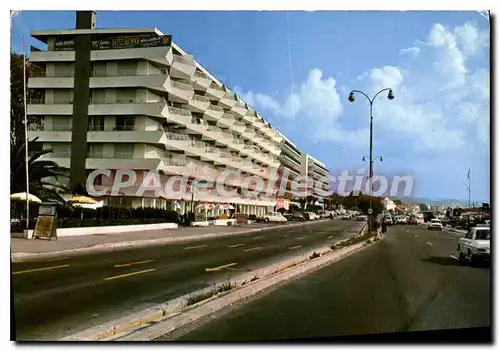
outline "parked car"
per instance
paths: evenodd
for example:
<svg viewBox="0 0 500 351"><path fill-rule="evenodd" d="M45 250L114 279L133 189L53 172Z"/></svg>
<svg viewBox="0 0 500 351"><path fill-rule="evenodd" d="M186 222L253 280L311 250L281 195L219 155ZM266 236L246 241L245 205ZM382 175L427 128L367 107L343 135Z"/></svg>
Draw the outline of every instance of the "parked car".
<svg viewBox="0 0 500 351"><path fill-rule="evenodd" d="M478 226L470 229L466 235L458 240L458 245L457 250L459 254L459 261L462 263L469 262L469 264L473 264L480 260L490 261L490 228L486 226Z"/></svg>
<svg viewBox="0 0 500 351"><path fill-rule="evenodd" d="M413 225L418 225L418 219L415 217L411 217L408 222L408 224Z"/></svg>
<svg viewBox="0 0 500 351"><path fill-rule="evenodd" d="M346 215L342 216L342 220L349 220L353 217L352 216L351 214L344 214Z"/></svg>
<svg viewBox="0 0 500 351"><path fill-rule="evenodd" d="M307 219L300 213L294 212L296 213L291 213L284 215L287 220L294 221L304 221Z"/></svg>
<svg viewBox="0 0 500 351"><path fill-rule="evenodd" d="M445 216L441 218L441 222L443 226L444 227L450 224L450 219L447 217Z"/></svg>
<svg viewBox="0 0 500 351"><path fill-rule="evenodd" d="M397 224L407 224L407 218L403 216L399 216L395 218L394 223Z"/></svg>
<svg viewBox="0 0 500 351"><path fill-rule="evenodd" d="M320 216L316 214L313 212L304 212L309 214L309 219L311 220L315 220L320 219Z"/></svg>
<svg viewBox="0 0 500 351"><path fill-rule="evenodd" d="M437 230L442 231L443 227L442 223L441 225L441 220L434 218L435 219L431 219L427 226L428 230Z"/></svg>
<svg viewBox="0 0 500 351"><path fill-rule="evenodd" d="M384 219L385 223L388 225L392 225L394 224L393 220L391 216L386 216Z"/></svg>
<svg viewBox="0 0 500 351"><path fill-rule="evenodd" d="M279 212L269 212L262 218L264 218L264 222L268 223L271 222L276 222L283 223L287 222L287 219Z"/></svg>
<svg viewBox="0 0 500 351"><path fill-rule="evenodd" d="M358 215L357 217L357 221L367 221L367 216L365 215Z"/></svg>

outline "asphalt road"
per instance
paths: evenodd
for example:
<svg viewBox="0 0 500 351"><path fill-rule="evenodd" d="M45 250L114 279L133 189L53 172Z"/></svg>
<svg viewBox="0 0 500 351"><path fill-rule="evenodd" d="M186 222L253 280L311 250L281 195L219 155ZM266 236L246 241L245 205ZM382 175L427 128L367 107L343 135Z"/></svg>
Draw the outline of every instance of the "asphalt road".
<svg viewBox="0 0 500 351"><path fill-rule="evenodd" d="M437 232L411 226L391 226L384 240L350 257L314 272L306 276L272 288L253 299L238 304L195 324L166 336L159 340L198 341L262 341L318 338L378 333L389 333L411 331L424 331L454 328L490 327L491 323L491 272L488 266L477 267L461 266L455 257L457 235L449 232Z"/></svg>
<svg viewBox="0 0 500 351"><path fill-rule="evenodd" d="M331 220L293 228L287 227L267 231L235 236L119 251L59 258L35 262L12 263L12 278L17 340L55 340L83 330L151 307L177 297L206 287L214 283L275 262L280 259L287 258L356 234L360 231L364 223L353 221ZM214 268L230 264L232 268L206 272L206 268Z"/></svg>

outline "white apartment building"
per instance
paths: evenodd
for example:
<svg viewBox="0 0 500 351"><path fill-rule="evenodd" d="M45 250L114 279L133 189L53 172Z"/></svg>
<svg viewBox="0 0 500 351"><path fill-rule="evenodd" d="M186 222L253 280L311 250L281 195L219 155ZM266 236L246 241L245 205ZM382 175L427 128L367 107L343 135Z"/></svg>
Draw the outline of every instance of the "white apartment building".
<svg viewBox="0 0 500 351"><path fill-rule="evenodd" d="M328 180L329 171L325 164L321 162L309 154L305 153L302 153L301 164L301 173L306 179L306 183L309 187L305 189L305 195L310 194L315 196L318 198L317 205L322 206L324 205L324 196L316 192L317 187L316 183L321 181L323 190L328 190L329 187Z"/></svg>
<svg viewBox="0 0 500 351"><path fill-rule="evenodd" d="M226 179L226 188L242 191L242 178L252 176L261 177L267 186L274 186L278 180L277 171L283 160L292 166L295 173L300 172L297 161L298 149L281 157L283 136L269 125L258 113L214 77L191 56L173 42L166 46L90 50L91 71L88 87L89 91L86 169L89 174L92 170L111 169L111 176L98 176L94 184L97 190L111 189L117 170L133 170L139 175L133 185L123 189L118 196L103 195L101 200L108 204L120 203L136 207L150 207L169 208L175 199L184 212L190 208L192 198L197 202L208 202L216 204L235 204L240 212L259 215L276 205L276 195L259 194L251 197L238 196L231 198L221 197L215 193L205 194L190 193L176 196L162 192L156 196L147 191L137 197L137 191L149 170L160 171L162 183L174 176L189 174L190 178L209 174L214 180L224 169L240 170L242 177ZM81 34L91 34L94 41L102 37L143 35L164 36L157 28L130 28L126 29L83 29L34 31L30 35L47 45L47 51L32 51L29 60L45 67L45 76L29 78L28 88L44 91L43 104L27 104L28 114L39 118L42 126L28 132L29 139L37 138L44 148L52 148L55 152L46 156L64 167L70 167L72 150L73 103L75 82L75 50L57 50L57 45L63 40L69 40ZM312 177L327 172L326 167L309 156Z"/></svg>

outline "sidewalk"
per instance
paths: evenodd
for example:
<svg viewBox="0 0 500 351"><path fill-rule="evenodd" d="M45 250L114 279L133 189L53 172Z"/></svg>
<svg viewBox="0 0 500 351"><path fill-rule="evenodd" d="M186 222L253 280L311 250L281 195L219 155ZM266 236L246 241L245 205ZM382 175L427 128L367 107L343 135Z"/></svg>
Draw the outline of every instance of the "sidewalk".
<svg viewBox="0 0 500 351"><path fill-rule="evenodd" d="M84 236L62 237L55 240L42 240L11 238L11 258L27 258L56 256L63 254L79 253L95 251L111 251L116 248L136 247L154 245L200 239L204 239L221 236L236 235L263 230L269 230L275 228L293 227L299 225L309 224L312 222L301 222L282 225L257 224L257 223L235 226L183 227L172 229L144 231L122 233L86 235Z"/></svg>

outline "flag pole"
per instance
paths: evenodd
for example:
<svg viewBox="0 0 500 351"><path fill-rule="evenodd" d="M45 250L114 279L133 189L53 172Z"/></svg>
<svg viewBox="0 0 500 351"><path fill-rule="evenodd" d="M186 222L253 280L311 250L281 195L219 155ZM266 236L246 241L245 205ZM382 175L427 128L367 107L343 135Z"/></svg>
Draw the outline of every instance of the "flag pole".
<svg viewBox="0 0 500 351"><path fill-rule="evenodd" d="M29 159L28 155L28 129L27 108L27 104L26 69L26 47L25 36L23 36L23 84L24 106L24 115L25 145L25 161L26 183L26 230L30 229L29 228L29 170L28 163Z"/></svg>

